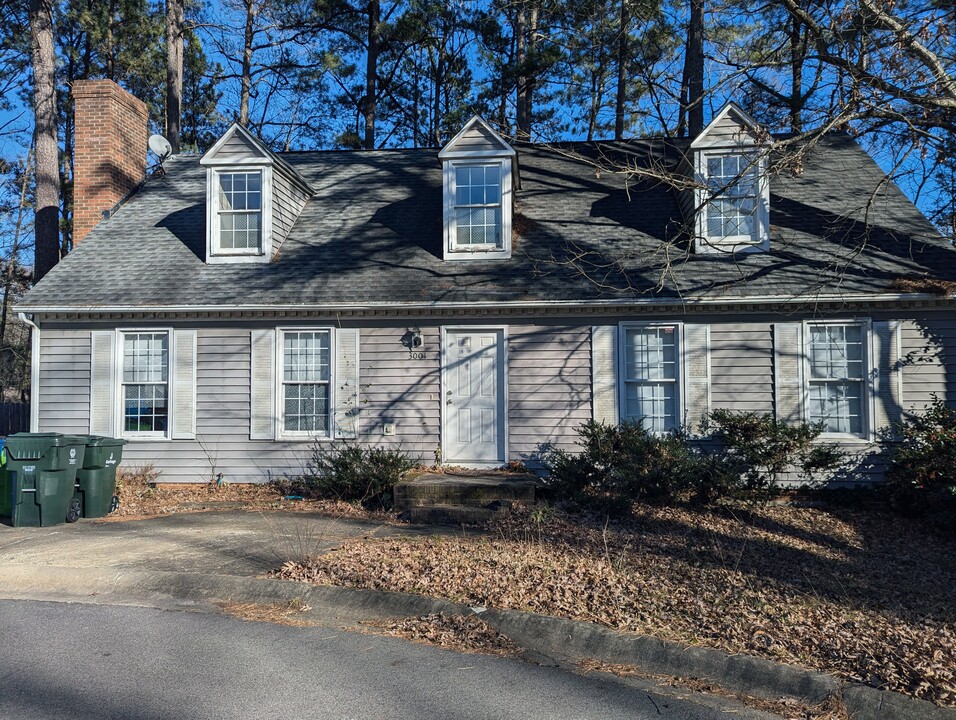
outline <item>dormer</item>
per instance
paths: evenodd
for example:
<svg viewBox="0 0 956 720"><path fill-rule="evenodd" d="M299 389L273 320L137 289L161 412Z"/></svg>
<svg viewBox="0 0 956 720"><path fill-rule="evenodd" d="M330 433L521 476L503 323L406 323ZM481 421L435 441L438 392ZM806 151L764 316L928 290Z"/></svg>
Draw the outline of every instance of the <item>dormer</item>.
<svg viewBox="0 0 956 720"><path fill-rule="evenodd" d="M201 158L200 164L206 168L206 263L269 262L275 255L305 204L314 192L307 182L287 163L270 150L246 128L234 123L226 132Z"/></svg>
<svg viewBox="0 0 956 720"><path fill-rule="evenodd" d="M769 181L767 175L767 141L760 127L750 115L731 102L725 105L702 132L694 139L690 147L693 171L697 187L694 191L694 251L700 253L765 252L769 250Z"/></svg>
<svg viewBox="0 0 956 720"><path fill-rule="evenodd" d="M443 259L450 260L502 259L511 257L512 237L513 190L518 178L517 157L515 150L480 117L475 116L438 152L443 170Z"/></svg>

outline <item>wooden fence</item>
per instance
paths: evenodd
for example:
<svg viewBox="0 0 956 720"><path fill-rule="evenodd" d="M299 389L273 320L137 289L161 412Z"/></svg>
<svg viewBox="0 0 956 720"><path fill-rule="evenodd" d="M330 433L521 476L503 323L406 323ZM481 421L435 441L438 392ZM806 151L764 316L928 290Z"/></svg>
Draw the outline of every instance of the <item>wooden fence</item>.
<svg viewBox="0 0 956 720"><path fill-rule="evenodd" d="M25 432L30 430L30 403L2 402L0 405L0 436L5 436L20 432Z"/></svg>

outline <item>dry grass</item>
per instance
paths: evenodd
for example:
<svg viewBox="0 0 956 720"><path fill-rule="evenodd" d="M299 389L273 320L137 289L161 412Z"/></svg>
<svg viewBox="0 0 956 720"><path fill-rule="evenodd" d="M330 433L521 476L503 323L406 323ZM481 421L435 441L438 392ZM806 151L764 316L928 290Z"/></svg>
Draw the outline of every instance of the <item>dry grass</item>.
<svg viewBox="0 0 956 720"><path fill-rule="evenodd" d="M911 521L873 512L836 514L814 509L768 507L750 513L640 507L630 524L612 527L577 522L561 515L527 511L492 527L494 537L417 538L356 541L308 564L287 563L277 575L316 583L420 593L474 605L508 608L595 622L621 630L759 656L835 674L846 679L927 699L941 705L956 706L956 541L935 536Z"/></svg>
<svg viewBox="0 0 956 720"><path fill-rule="evenodd" d="M486 654L501 656L516 656L521 649L509 639L476 616L451 615L438 613L391 622L373 623L369 626L376 628L384 634L455 650L460 652Z"/></svg>
<svg viewBox="0 0 956 720"><path fill-rule="evenodd" d="M117 495L120 501L117 510L106 518L124 520L177 513L221 509L225 507L247 510L277 510L321 513L336 517L387 522L394 522L394 514L366 510L354 504L336 500L288 500L271 484L224 484L219 486L209 483L162 485L160 472L151 465L142 467L120 467L117 474Z"/></svg>
<svg viewBox="0 0 956 720"><path fill-rule="evenodd" d="M263 622L298 627L313 627L316 623L304 620L296 616L308 611L310 607L297 600L293 600L284 605L278 604L230 603L220 603L219 605L226 614L251 622Z"/></svg>
<svg viewBox="0 0 956 720"><path fill-rule="evenodd" d="M585 672L604 672L623 677L635 677L652 681L661 687L674 687L733 699L748 707L777 715L786 720L851 720L847 710L840 697L831 695L818 705L810 705L791 699L781 699L773 700L754 696L729 690L713 683L694 678L671 676L647 673L634 666L604 663L594 660L588 660L579 664Z"/></svg>

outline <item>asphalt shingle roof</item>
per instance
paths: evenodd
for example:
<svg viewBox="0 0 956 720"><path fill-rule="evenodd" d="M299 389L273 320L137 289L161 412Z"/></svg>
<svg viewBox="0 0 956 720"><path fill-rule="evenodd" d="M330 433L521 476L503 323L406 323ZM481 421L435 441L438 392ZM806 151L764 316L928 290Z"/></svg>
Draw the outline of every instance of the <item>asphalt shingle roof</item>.
<svg viewBox="0 0 956 720"><path fill-rule="evenodd" d="M799 177L784 173L771 179L771 252L730 257L688 253L676 193L663 184L637 183L579 158L590 158L600 165L626 151L634 161L646 164L649 153L675 166L680 149L660 141L517 147L522 185L515 195L515 239L512 259L453 262L441 260L441 170L435 149L291 153L281 156L316 189L273 262L266 264L205 264L205 172L196 157L180 156L167 160L165 177L153 177L110 218L102 222L22 300L19 309L123 307L413 304L695 298L737 301L766 296L855 295L893 292L895 278L926 275L956 280L956 254L894 184L888 182L874 161L847 136L831 135L812 150Z"/></svg>

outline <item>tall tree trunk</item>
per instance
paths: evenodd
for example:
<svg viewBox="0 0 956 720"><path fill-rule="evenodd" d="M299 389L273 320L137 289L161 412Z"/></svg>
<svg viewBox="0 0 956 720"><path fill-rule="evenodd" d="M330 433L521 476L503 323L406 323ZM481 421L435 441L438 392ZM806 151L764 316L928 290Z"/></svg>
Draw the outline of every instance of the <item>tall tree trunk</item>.
<svg viewBox="0 0 956 720"><path fill-rule="evenodd" d="M801 22L795 17L791 17L790 40L791 64L792 73L791 78L791 87L789 103L790 125L791 131L797 133L802 132L803 85L803 68L805 57L805 52L801 42L802 30Z"/></svg>
<svg viewBox="0 0 956 720"><path fill-rule="evenodd" d="M180 151L181 109L183 85L183 44L184 0L166 0L166 45L167 57L166 80L166 137L172 147L172 152L177 155Z"/></svg>
<svg viewBox="0 0 956 720"><path fill-rule="evenodd" d="M686 130L690 137L695 137L703 130L704 58L704 0L690 0L690 12L682 82L680 118L678 126L678 135L684 135Z"/></svg>
<svg viewBox="0 0 956 720"><path fill-rule="evenodd" d="M601 105L602 95L602 90L599 78L599 74L602 70L599 65L595 70L590 73L590 100L588 114L588 122L586 140L589 142L593 140L594 134Z"/></svg>
<svg viewBox="0 0 956 720"><path fill-rule="evenodd" d="M413 148L418 148L427 142L427 138L431 136L431 130L429 125L426 132L422 132L421 102L422 98L422 81L420 71L421 60L419 59L412 66L412 87L414 88L412 94L412 109L413 129L412 136ZM419 57L421 57L422 51L418 49Z"/></svg>
<svg viewBox="0 0 956 720"><path fill-rule="evenodd" d="M113 32L114 24L114 20L117 16L116 2L111 1L109 5L109 11L106 26L106 44L105 73L107 78L116 82L116 64L114 36Z"/></svg>
<svg viewBox="0 0 956 720"><path fill-rule="evenodd" d="M534 114L534 91L537 84L536 75L539 67L535 67L526 74L526 93L525 110L526 114L525 133L530 141ZM540 9L536 0L532 4L528 32L528 60L533 64L537 65L537 46L539 38L538 30Z"/></svg>
<svg viewBox="0 0 956 720"><path fill-rule="evenodd" d="M60 183L59 178L56 111L54 41L52 15L52 0L30 0L29 16L32 42L32 62L34 78L34 100L35 126L34 130L35 164L35 257L34 281L41 279L59 261L59 209Z"/></svg>
<svg viewBox="0 0 956 720"><path fill-rule="evenodd" d="M628 0L620 0L621 4L620 11L620 23L617 54L617 81L615 111L615 123L614 136L615 140L621 140L624 134L625 124L625 99L627 83L627 73L629 54L629 26Z"/></svg>
<svg viewBox="0 0 956 720"><path fill-rule="evenodd" d="M689 75L689 108L688 113L689 134L693 138L703 131L704 125L704 109L703 105L704 87L704 0L691 0L691 14L688 41L688 53L692 60L691 71Z"/></svg>
<svg viewBox="0 0 956 720"><path fill-rule="evenodd" d="M431 145L438 148L441 144L442 92L445 82L446 49L443 37L437 49L437 57L434 76L433 119L433 135L430 139Z"/></svg>
<svg viewBox="0 0 956 720"><path fill-rule="evenodd" d="M246 12L241 75L241 86L239 124L246 128L249 124L249 108L252 82L251 73L253 50L254 30L256 11L255 0L245 0L244 4Z"/></svg>
<svg viewBox="0 0 956 720"><path fill-rule="evenodd" d="M365 123L364 147L369 150L375 148L375 133L377 82L377 67L379 55L381 50L380 23L380 0L368 0L368 41L366 75L366 91L362 111Z"/></svg>
<svg viewBox="0 0 956 720"><path fill-rule="evenodd" d="M510 134L509 130L507 113L508 97L509 93L506 90L506 86L499 76L498 80L492 81L497 83L498 109L497 107L498 123L498 130L506 135Z"/></svg>
<svg viewBox="0 0 956 720"><path fill-rule="evenodd" d="M516 135L519 140L528 140L530 136L530 114L527 104L529 79L527 73L527 9L524 0L519 1L520 6L517 13L514 32L516 43L516 49L515 58L518 69L516 103Z"/></svg>

